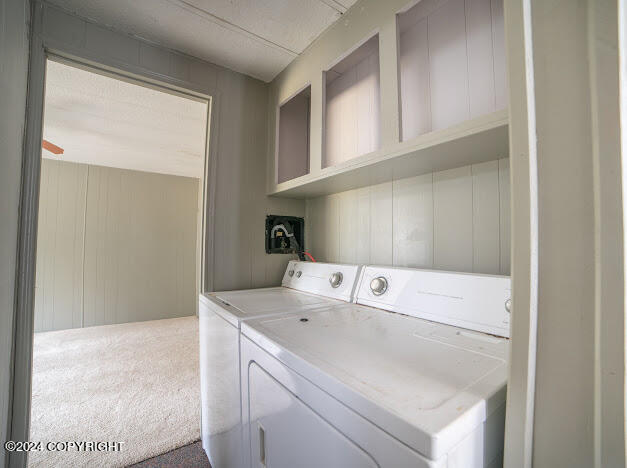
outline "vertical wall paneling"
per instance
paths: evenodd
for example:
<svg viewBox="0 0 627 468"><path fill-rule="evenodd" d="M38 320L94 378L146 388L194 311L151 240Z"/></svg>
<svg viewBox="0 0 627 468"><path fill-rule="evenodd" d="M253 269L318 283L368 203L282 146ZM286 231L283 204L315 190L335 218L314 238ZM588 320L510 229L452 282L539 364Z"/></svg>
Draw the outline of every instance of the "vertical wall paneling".
<svg viewBox="0 0 627 468"><path fill-rule="evenodd" d="M439 269L450 270L472 271L473 265L473 183L470 165L463 167L435 173L433 179L434 257L434 266Z"/></svg>
<svg viewBox="0 0 627 468"><path fill-rule="evenodd" d="M394 265L413 267L431 268L433 264L433 218L434 214L433 185L433 174L428 174L420 176L393 181L393 259Z"/></svg>
<svg viewBox="0 0 627 468"><path fill-rule="evenodd" d="M372 152L380 147L380 111L379 40L377 35L370 39L347 57L325 73L326 83L326 108L324 134L325 150L323 156L323 167L334 166L355 157Z"/></svg>
<svg viewBox="0 0 627 468"><path fill-rule="evenodd" d="M472 190L473 214L472 218L473 228L473 271L479 271L492 274L499 274L501 270L500 264L501 260L500 247L500 233L501 225L500 220L499 175L499 161L491 161L472 166Z"/></svg>
<svg viewBox="0 0 627 468"><path fill-rule="evenodd" d="M511 237L510 233L511 227L511 205L510 182L510 163L509 159L499 159L499 192L500 196L499 201L500 237L500 274L510 274L511 243Z"/></svg>
<svg viewBox="0 0 627 468"><path fill-rule="evenodd" d="M429 131L442 129L507 107L506 92L503 11L502 0L423 0L398 16L399 40L399 61L401 88L402 138L408 140Z"/></svg>
<svg viewBox="0 0 627 468"><path fill-rule="evenodd" d="M221 108L220 125L218 138L220 142L229 142L224 149L224 156L217 162L216 195L215 205L216 211L214 228L215 244L223 247L215 249L214 268L220 271L214 282L214 289L219 290L230 289L230 285L249 284L251 276L250 264L249 241L245 218L249 208L245 186L248 181L246 177L246 154L248 149L248 138L245 132L253 115L245 109L244 78L234 78L219 72L218 79L219 86L231 97ZM240 212L243 216L233 216Z"/></svg>
<svg viewBox="0 0 627 468"><path fill-rule="evenodd" d="M307 241L311 252L317 259L332 262L364 263L450 270L494 274L509 275L509 171L508 158L419 176L306 200Z"/></svg>
<svg viewBox="0 0 627 468"><path fill-rule="evenodd" d="M86 326L193 315L195 308L195 256L198 179L91 166L89 172L85 242L85 293L84 322Z"/></svg>
<svg viewBox="0 0 627 468"><path fill-rule="evenodd" d="M465 4L466 12L466 40L468 75L469 104L470 118L477 117L495 110L495 87L493 37L491 16L491 0L466 0Z"/></svg>
<svg viewBox="0 0 627 468"><path fill-rule="evenodd" d="M309 170L309 147L310 107L310 86L282 105L279 110L278 157L278 179L279 183L307 174Z"/></svg>
<svg viewBox="0 0 627 468"><path fill-rule="evenodd" d="M35 331L80 327L82 323L83 279L83 251L85 203L87 178L87 166L82 164L69 164L57 161L43 159L40 193L36 286L35 291Z"/></svg>
<svg viewBox="0 0 627 468"><path fill-rule="evenodd" d="M338 195L339 226L338 247L338 254L339 258L342 263L361 263L366 264L370 262L370 200L369 187L366 188L344 192Z"/></svg>
<svg viewBox="0 0 627 468"><path fill-rule="evenodd" d="M324 199L324 204L323 202L325 216L322 221L325 235L324 258L326 262L334 261L340 257L339 251L340 221L339 204L342 194L333 194Z"/></svg>
<svg viewBox="0 0 627 468"><path fill-rule="evenodd" d="M432 128L436 130L448 127L469 119L468 76L466 45L463 32L465 27L464 0L449 0L428 17L428 42L429 46Z"/></svg>
<svg viewBox="0 0 627 468"><path fill-rule="evenodd" d="M265 253L264 241L265 237L265 214L281 214L299 216L304 216L304 204L302 200L268 198L261 194L265 194L266 180L264 176L266 167L266 161L262 156L265 147L260 147L262 142L265 146L267 128L264 124L267 120L267 103L268 97L266 89L263 85L259 84L255 86L248 86L247 99L250 106L248 118L245 122L248 136L245 154L246 158L246 179L249 215L247 230L250 258L242 261L250 261L251 267L251 279L248 284L242 281L239 287L246 288L265 287L279 284L285 269L287 261L294 257L289 255L269 255Z"/></svg>
<svg viewBox="0 0 627 468"><path fill-rule="evenodd" d="M42 5L43 20L42 39L45 45L59 52L148 80L212 97L212 110L211 133L209 137L210 169L207 182L216 181L209 187L206 217L208 238L206 255L205 288L212 290L238 289L279 284L287 261L295 257L286 255L266 255L264 245L264 219L266 214L278 214L304 216L305 204L303 200L274 199L266 196L266 181L274 181L274 174L266 178L267 153L270 144L274 158L276 104L269 106L268 84L201 60L150 44L138 38L121 34L67 13L44 1ZM319 102L322 86L321 82L312 82L312 98L316 115L320 116ZM310 147L312 162L320 167L320 146ZM317 118L312 124L313 138L320 134L320 123Z"/></svg>
<svg viewBox="0 0 627 468"><path fill-rule="evenodd" d="M37 275L35 315L36 331L42 331L192 315L195 310L195 264L198 179L86 165L43 159L38 238Z"/></svg>
<svg viewBox="0 0 627 468"><path fill-rule="evenodd" d="M429 63L427 18L423 18L412 27L401 33L399 53L400 67L402 122L402 140L409 140L420 135L431 131L431 102L429 76Z"/></svg>
<svg viewBox="0 0 627 468"><path fill-rule="evenodd" d="M393 222L394 218L393 213L393 182L389 182L369 187L370 195L370 263L382 265L394 265L393 242L393 235L394 229Z"/></svg>
<svg viewBox="0 0 627 468"><path fill-rule="evenodd" d="M496 109L502 109L507 107L508 99L507 67L505 49L505 34L504 19L503 0L491 0L492 35L493 39L492 43L493 47L494 65L495 104Z"/></svg>

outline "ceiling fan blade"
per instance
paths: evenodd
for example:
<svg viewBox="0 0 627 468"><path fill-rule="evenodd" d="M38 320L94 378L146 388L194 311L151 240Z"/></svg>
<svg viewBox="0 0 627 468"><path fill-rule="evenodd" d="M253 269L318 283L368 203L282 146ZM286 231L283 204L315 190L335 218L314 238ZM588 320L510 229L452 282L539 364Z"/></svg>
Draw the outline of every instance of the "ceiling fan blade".
<svg viewBox="0 0 627 468"><path fill-rule="evenodd" d="M63 154L64 152L63 148L59 147L44 139L42 141L42 148L43 148L55 154L60 155L58 154Z"/></svg>

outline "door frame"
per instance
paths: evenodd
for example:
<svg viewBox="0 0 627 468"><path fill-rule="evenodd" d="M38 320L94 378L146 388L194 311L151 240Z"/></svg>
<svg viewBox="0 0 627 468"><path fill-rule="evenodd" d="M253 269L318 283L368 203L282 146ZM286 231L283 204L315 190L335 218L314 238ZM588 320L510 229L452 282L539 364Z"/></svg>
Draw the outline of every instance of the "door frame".
<svg viewBox="0 0 627 468"><path fill-rule="evenodd" d="M73 44L74 37L68 36L68 43L51 39L46 35L44 20L52 7L39 1L33 2L31 10L28 85L26 109L17 247L16 288L12 361L12 383L9 397L10 409L8 440L29 441L31 400L32 356L34 329L34 310L38 216L41 167L41 152L46 74L46 64L49 59L151 88L207 102L207 123L206 127L204 171L199 190L198 203L196 258L196 294L213 289L213 273L206 265L213 265L214 225L217 147L218 124L217 119L220 94L217 90L200 90L197 85L169 74L155 72L145 67L97 56L89 51L82 51ZM27 463L27 452L10 452L8 456L8 467L24 467ZM155 47L139 39L114 31L107 32L128 41L136 41L137 47ZM84 22L82 27L94 29L103 27L72 15L71 20ZM197 60L166 49L161 50L170 56L180 55L183 61Z"/></svg>

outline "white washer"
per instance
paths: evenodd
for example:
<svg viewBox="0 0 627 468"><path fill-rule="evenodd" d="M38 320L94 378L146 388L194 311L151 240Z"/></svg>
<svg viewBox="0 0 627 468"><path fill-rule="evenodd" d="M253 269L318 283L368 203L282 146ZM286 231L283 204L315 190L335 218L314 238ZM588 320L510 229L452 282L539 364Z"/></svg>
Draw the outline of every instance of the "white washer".
<svg viewBox="0 0 627 468"><path fill-rule="evenodd" d="M241 452L240 353L240 324L248 319L300 312L323 306L334 306L353 299L360 268L354 265L343 265L292 261L288 264L281 287L212 293L199 296L200 373L201 381L201 422L202 444L214 468L242 466Z"/></svg>
<svg viewBox="0 0 627 468"><path fill-rule="evenodd" d="M241 354L242 396L246 466L279 468L288 467L471 467L500 466L502 459L508 352L510 281L507 277L376 267L365 267L357 296L357 303L323 307L286 316L255 319L242 324Z"/></svg>

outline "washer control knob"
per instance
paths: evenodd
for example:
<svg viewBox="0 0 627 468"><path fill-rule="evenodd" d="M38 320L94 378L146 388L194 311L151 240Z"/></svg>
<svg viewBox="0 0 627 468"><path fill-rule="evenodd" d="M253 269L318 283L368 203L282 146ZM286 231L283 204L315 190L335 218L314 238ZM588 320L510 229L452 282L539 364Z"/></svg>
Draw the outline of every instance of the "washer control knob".
<svg viewBox="0 0 627 468"><path fill-rule="evenodd" d="M294 270L289 270L288 273L289 276L292 277L294 276Z"/></svg>
<svg viewBox="0 0 627 468"><path fill-rule="evenodd" d="M343 274L340 272L335 272L330 276L329 281L333 289L334 288L338 288L341 284L343 280Z"/></svg>
<svg viewBox="0 0 627 468"><path fill-rule="evenodd" d="M377 296L379 296L385 293L388 287L388 283L386 279L383 277L377 277L372 280L370 284L370 288L373 294Z"/></svg>
<svg viewBox="0 0 627 468"><path fill-rule="evenodd" d="M512 302L511 298L508 298L505 302L505 310L509 313L511 313L511 310Z"/></svg>
<svg viewBox="0 0 627 468"><path fill-rule="evenodd" d="M301 277L302 273L302 271L298 271L297 273L296 271L296 277L299 278Z"/></svg>

